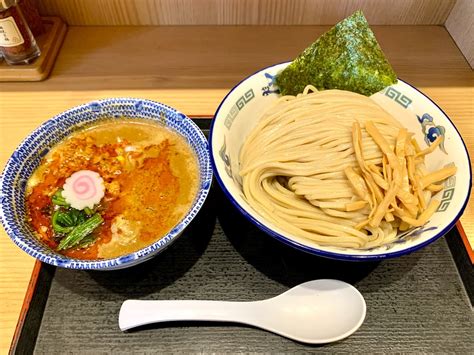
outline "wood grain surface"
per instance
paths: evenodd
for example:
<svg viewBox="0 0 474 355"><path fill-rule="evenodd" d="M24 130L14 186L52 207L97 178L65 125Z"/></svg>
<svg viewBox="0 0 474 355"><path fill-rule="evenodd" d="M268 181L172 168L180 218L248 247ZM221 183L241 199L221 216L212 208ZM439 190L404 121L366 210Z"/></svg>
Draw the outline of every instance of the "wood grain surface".
<svg viewBox="0 0 474 355"><path fill-rule="evenodd" d="M334 24L359 9L363 10L371 25L383 24L387 25L414 24L433 25L444 24L456 0L293 0L132 0L42 0L37 3L43 15L61 16L69 25L323 25Z"/></svg>
<svg viewBox="0 0 474 355"><path fill-rule="evenodd" d="M457 0L445 23L447 29L466 58L472 68L474 69L474 1L470 0Z"/></svg>
<svg viewBox="0 0 474 355"><path fill-rule="evenodd" d="M322 26L295 26L223 27L199 26L171 27L74 27L70 28L50 78L40 83L0 83L0 170L22 139L45 120L73 106L100 98L122 96L142 97L163 102L189 114L212 114L229 89L246 76L267 65L291 59L329 27ZM374 31L388 58L401 78L416 86L435 101L451 118L462 134L472 157L474 156L474 74L446 30L440 26L374 26ZM9 346L34 261L11 242L1 228L0 233L0 353L5 353ZM474 238L474 197L461 219L468 238Z"/></svg>

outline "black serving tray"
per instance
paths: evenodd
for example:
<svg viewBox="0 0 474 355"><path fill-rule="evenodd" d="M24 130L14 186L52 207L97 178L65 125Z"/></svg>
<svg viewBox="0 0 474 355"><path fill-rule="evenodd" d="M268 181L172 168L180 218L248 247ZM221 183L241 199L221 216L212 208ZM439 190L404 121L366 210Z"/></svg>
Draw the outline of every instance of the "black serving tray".
<svg viewBox="0 0 474 355"><path fill-rule="evenodd" d="M262 353L353 352L405 352L474 353L473 333L474 317L471 302L474 294L473 269L457 229L453 228L447 235L419 251L399 258L376 262L344 262L320 258L291 248L265 234L245 219L226 198L218 185L214 184L203 208L180 238L164 252L149 261L128 269L105 272L70 270L37 263L10 352L19 354L42 353L89 353L93 354L166 353ZM311 346L299 343L256 328L229 323L183 322L149 325L127 332L121 332L118 326L118 315L121 304L127 299L196 299L249 301L272 297L300 283L318 278L335 278L351 283L364 295L367 305L367 317L360 329L347 339L322 346ZM195 119L199 126L207 133L210 119Z"/></svg>

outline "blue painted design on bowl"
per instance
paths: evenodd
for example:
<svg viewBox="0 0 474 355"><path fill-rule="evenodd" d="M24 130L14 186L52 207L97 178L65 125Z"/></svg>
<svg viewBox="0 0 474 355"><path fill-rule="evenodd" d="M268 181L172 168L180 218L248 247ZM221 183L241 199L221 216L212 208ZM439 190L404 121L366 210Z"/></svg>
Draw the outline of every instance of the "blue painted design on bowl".
<svg viewBox="0 0 474 355"><path fill-rule="evenodd" d="M25 252L43 262L66 268L94 270L108 270L124 268L140 263L159 253L177 239L201 208L208 194L212 179L212 169L210 162L208 143L204 135L197 125L183 114L166 105L148 100L129 98L113 98L96 101L73 108L62 113L45 122L31 133L17 148L8 160L0 179L0 219L8 236ZM200 188L190 209L181 222L173 229L173 233L169 233L161 239L146 247L136 252L116 258L100 260L81 260L67 257L57 253L40 242L31 227L27 222L27 213L25 204L26 184L27 179L39 165L44 153L71 133L81 127L105 119L117 116L127 118L161 122L164 116L168 127L186 138L198 159L200 182Z"/></svg>
<svg viewBox="0 0 474 355"><path fill-rule="evenodd" d="M399 257L423 248L441 237L451 229L462 214L469 199L472 185L472 173L468 151L458 131L450 119L431 99L409 84L399 79L398 83L374 95L374 99L380 101L384 109L389 109L393 112L406 112L401 123L411 131L418 142L424 142L429 146L434 135L442 133L445 138L443 147L434 151L427 160L433 170L455 163L458 170L455 176L445 181L445 188L452 190L444 196L437 195L437 199L442 197L440 207L421 232L408 235L395 242L390 242L382 246L369 249L353 249L319 245L313 241L295 236L280 229L250 206L242 192L242 184L234 175L229 175L229 167L238 172L240 148L261 114L279 97L274 93L258 96L246 105L244 114L234 110L234 102L251 89L256 91L260 88L270 86L272 77L285 68L290 62L286 62L263 68L238 83L224 98L218 107L211 125L209 141L211 146L211 159L217 181L222 188L225 195L245 217L263 231L286 245L316 255L333 259L354 261L377 260ZM422 117L427 118L426 111L435 118L425 125L427 135L435 119L438 127L443 127L444 131L432 132L433 137L428 136L427 143L425 132L419 129Z"/></svg>
<svg viewBox="0 0 474 355"><path fill-rule="evenodd" d="M101 105L97 102L93 102L89 104L89 108L90 108L92 112L100 112L101 108Z"/></svg>

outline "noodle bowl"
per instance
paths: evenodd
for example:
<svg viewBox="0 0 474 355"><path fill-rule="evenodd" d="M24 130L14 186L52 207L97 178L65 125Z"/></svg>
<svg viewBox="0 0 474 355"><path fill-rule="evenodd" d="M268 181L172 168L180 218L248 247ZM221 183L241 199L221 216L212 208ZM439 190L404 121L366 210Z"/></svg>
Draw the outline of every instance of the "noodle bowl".
<svg viewBox="0 0 474 355"><path fill-rule="evenodd" d="M234 205L251 221L267 233L286 244L315 254L339 259L364 260L399 256L420 248L441 236L449 230L464 209L470 190L469 160L461 138L450 121L428 98L402 81L370 98L346 91L328 90L315 93L309 88L297 97L282 97L275 92L276 88L269 80L288 64L284 63L263 69L240 83L227 95L217 110L210 135L211 155L218 181ZM444 128L443 141L428 142L419 119L427 112L432 116L434 123ZM453 190L453 183L455 187L450 206L446 206L444 190ZM459 168L455 176L447 177L453 174L454 166Z"/></svg>

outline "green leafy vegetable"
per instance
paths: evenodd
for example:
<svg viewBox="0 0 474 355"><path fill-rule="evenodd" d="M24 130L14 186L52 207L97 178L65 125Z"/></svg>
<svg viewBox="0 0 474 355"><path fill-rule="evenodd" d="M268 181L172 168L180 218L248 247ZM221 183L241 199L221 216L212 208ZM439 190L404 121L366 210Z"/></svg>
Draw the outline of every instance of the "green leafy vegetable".
<svg viewBox="0 0 474 355"><path fill-rule="evenodd" d="M73 223L72 219L68 213L60 210L56 210L58 211L55 211L52 217L52 226L54 231L61 234L65 234L71 232L73 229L75 224Z"/></svg>
<svg viewBox="0 0 474 355"><path fill-rule="evenodd" d="M66 201L62 195L62 189L58 189L52 197L52 203L56 206L51 221L52 227L56 234L56 238L62 238L57 249L58 250L68 249L73 247L84 248L94 243L96 239L94 235L91 234L96 227L100 225L103 221L102 217L98 214L94 214L96 209L91 209L87 207L83 210L79 210L71 207Z"/></svg>
<svg viewBox="0 0 474 355"><path fill-rule="evenodd" d="M93 244L96 240L96 238L93 234L89 234L89 235L85 237L81 240L76 247L78 249L86 248Z"/></svg>
<svg viewBox="0 0 474 355"><path fill-rule="evenodd" d="M52 218L52 226L54 230L58 233L63 234L68 233L76 226L84 222L87 218L86 214L82 211L77 210L72 208L66 210L64 209L59 209L54 212Z"/></svg>
<svg viewBox="0 0 474 355"><path fill-rule="evenodd" d="M90 235L94 230L96 228L104 221L100 214L97 213L85 221L78 225L65 237L61 240L56 250L62 250L77 246L82 242L84 238Z"/></svg>
<svg viewBox="0 0 474 355"><path fill-rule="evenodd" d="M88 207L85 207L83 211L84 211L87 216L91 216L94 212L93 210Z"/></svg>
<svg viewBox="0 0 474 355"><path fill-rule="evenodd" d="M63 206L68 207L70 206L62 195L62 189L60 189L56 191L56 192L52 197L52 203L58 206Z"/></svg>
<svg viewBox="0 0 474 355"><path fill-rule="evenodd" d="M69 210L69 214L73 222L74 227L75 226L84 222L87 218L87 216L85 212L72 208L70 209Z"/></svg>
<svg viewBox="0 0 474 355"><path fill-rule="evenodd" d="M319 89L338 89L351 91L369 96L398 81L396 75L383 53L362 12L358 11L337 24L302 52L290 65L277 75L276 82L282 95L295 95L302 92L306 85L310 84Z"/></svg>

